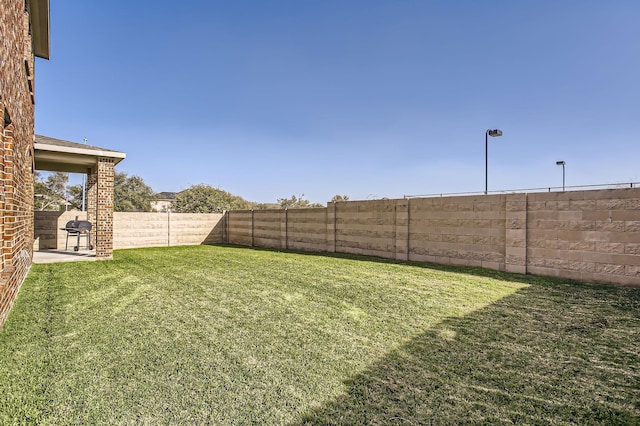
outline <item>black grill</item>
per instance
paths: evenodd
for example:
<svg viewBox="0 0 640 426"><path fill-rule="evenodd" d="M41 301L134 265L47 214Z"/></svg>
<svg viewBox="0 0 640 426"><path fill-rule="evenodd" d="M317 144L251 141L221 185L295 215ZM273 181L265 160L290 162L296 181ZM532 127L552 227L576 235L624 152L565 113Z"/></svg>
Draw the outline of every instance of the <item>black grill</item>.
<svg viewBox="0 0 640 426"><path fill-rule="evenodd" d="M69 237L77 237L77 242L74 247L74 251L78 251L80 247L80 238L86 238L86 246L84 246L90 250L93 250L93 246L91 242L91 232L92 226L91 222L84 220L77 220L77 217L76 220L69 221L62 230L64 230L67 232L67 236L65 246L65 250L68 250L68 245Z"/></svg>

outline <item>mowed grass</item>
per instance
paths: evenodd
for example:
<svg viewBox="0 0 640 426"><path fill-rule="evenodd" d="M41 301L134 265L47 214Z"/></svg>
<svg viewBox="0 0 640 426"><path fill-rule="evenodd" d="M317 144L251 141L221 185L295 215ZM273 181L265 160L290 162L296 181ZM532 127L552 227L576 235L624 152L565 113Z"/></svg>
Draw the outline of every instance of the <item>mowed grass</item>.
<svg viewBox="0 0 640 426"><path fill-rule="evenodd" d="M396 262L367 257L329 256L214 246L198 246L115 251L114 261L33 265L0 337L0 424L457 424L461 423L596 424L637 424L640 420L640 289L624 289L470 269Z"/></svg>

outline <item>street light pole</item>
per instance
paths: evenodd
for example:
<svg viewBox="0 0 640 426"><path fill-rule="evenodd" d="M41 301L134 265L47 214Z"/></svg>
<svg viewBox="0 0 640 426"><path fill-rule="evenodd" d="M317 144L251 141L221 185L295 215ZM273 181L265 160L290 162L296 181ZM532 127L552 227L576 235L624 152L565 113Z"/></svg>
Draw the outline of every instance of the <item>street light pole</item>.
<svg viewBox="0 0 640 426"><path fill-rule="evenodd" d="M488 136L497 137L502 135L502 131L498 129L488 129L485 134L485 189L484 194L486 195L488 192Z"/></svg>
<svg viewBox="0 0 640 426"><path fill-rule="evenodd" d="M86 211L86 174L82 174L82 198L81 211ZM83 141L86 146L87 143L87 137L84 137Z"/></svg>
<svg viewBox="0 0 640 426"><path fill-rule="evenodd" d="M562 166L562 189L564 193L565 191L565 161L557 161L555 165Z"/></svg>

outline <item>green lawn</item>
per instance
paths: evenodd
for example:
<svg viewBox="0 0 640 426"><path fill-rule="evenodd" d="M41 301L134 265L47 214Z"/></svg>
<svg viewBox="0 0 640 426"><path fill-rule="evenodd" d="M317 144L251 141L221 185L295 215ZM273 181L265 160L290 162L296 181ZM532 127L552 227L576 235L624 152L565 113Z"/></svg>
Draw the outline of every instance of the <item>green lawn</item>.
<svg viewBox="0 0 640 426"><path fill-rule="evenodd" d="M0 337L0 424L433 424L486 423L571 424L640 424L640 289L614 288L473 269L393 262L374 258L301 254L232 247L197 246L116 251L113 261L40 265L33 265Z"/></svg>

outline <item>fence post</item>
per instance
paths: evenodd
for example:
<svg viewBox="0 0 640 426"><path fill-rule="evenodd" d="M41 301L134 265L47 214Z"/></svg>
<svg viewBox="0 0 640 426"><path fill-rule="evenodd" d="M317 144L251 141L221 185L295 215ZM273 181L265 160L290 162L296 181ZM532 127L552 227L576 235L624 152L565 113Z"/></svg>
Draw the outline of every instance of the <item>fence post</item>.
<svg viewBox="0 0 640 426"><path fill-rule="evenodd" d="M229 224L229 214L230 212L225 210L224 212L223 210L223 215L224 223L223 221L224 230L223 237L223 241L228 244L229 242L229 232L228 228Z"/></svg>
<svg viewBox="0 0 640 426"><path fill-rule="evenodd" d="M527 274L527 226L528 194L507 194L505 200L505 252L504 259L506 271ZM482 266L494 269L499 269L496 265L486 264L483 262Z"/></svg>
<svg viewBox="0 0 640 426"><path fill-rule="evenodd" d="M171 212L168 208L167 213L167 246L171 246Z"/></svg>
<svg viewBox="0 0 640 426"><path fill-rule="evenodd" d="M326 234L326 238L327 244L326 251L335 253L337 249L336 243L337 237L337 203L334 201L327 204Z"/></svg>
<svg viewBox="0 0 640 426"><path fill-rule="evenodd" d="M396 200L394 207L394 232L395 236L394 249L395 253L394 254L395 259L400 260L409 260L409 241L410 237L409 230L409 207L410 199L404 199L402 200Z"/></svg>

